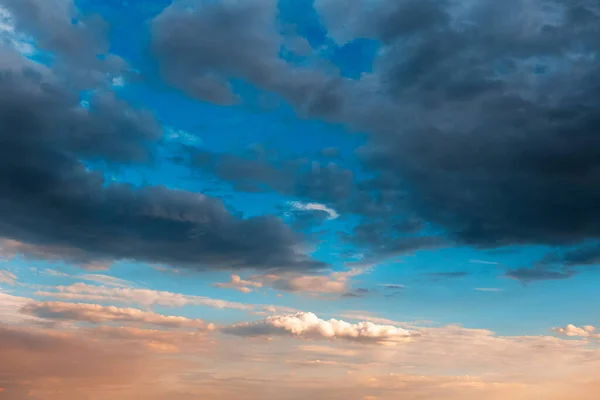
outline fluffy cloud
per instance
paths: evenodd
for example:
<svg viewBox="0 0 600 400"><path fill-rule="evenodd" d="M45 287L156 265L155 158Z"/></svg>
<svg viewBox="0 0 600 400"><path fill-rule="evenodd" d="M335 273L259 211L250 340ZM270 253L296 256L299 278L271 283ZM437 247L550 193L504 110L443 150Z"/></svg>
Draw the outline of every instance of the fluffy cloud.
<svg viewBox="0 0 600 400"><path fill-rule="evenodd" d="M353 324L340 320L332 319L327 321L320 319L313 313L298 313L293 315L281 316L272 316L260 321L240 324L224 328L224 332L236 335L247 336L290 335L306 338L323 339L337 339L380 344L406 341L417 334L405 329L387 325L379 325L369 322L362 322Z"/></svg>
<svg viewBox="0 0 600 400"><path fill-rule="evenodd" d="M167 316L151 312L143 311L131 308L120 308L112 306L103 306L95 304L72 303L56 302L32 302L22 307L21 312L41 318L52 320L59 320L85 322L96 324L111 322L134 323L145 325L153 325L168 328L207 328L212 329L212 326L205 324L204 321L197 319L191 319L179 316Z"/></svg>
<svg viewBox="0 0 600 400"><path fill-rule="evenodd" d="M554 328L553 329L557 334L562 335L569 337L582 337L587 338L591 337L596 338L600 338L600 334L596 334L596 328L593 326L587 326L579 327L569 324L564 327Z"/></svg>

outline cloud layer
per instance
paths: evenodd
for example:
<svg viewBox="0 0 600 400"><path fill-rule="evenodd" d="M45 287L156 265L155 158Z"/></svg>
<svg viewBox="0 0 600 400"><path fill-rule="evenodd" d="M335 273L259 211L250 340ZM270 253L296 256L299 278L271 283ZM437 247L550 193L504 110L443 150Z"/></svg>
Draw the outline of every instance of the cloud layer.
<svg viewBox="0 0 600 400"><path fill-rule="evenodd" d="M202 320L176 316L167 316L151 312L143 311L131 308L120 308L112 306L103 306L95 304L55 302L33 302L24 306L21 310L23 313L50 320L58 320L84 322L95 324L115 322L126 323L135 323L143 325L151 325L169 328L195 328L202 329L208 327Z"/></svg>

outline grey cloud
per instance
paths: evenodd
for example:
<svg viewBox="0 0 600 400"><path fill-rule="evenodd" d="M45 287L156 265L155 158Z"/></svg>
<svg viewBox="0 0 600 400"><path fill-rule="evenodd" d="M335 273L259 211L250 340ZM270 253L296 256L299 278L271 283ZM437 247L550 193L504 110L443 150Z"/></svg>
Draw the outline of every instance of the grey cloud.
<svg viewBox="0 0 600 400"><path fill-rule="evenodd" d="M84 15L79 12L73 0L0 0L0 4L9 11L15 22L15 29L34 37L36 45L41 49L52 52L57 56L55 61L60 67L68 69L71 80L86 85L94 85L106 80L105 74L119 74L127 71L127 63L119 57L109 52L109 43L107 36L109 25L98 15Z"/></svg>
<svg viewBox="0 0 600 400"><path fill-rule="evenodd" d="M523 283L527 283L536 281L555 280L563 280L568 279L574 276L577 272L570 270L551 270L546 268L534 267L532 268L520 268L507 271L505 275L506 277L518 280Z"/></svg>
<svg viewBox="0 0 600 400"><path fill-rule="evenodd" d="M284 194L335 205L343 202L352 195L354 177L352 172L332 162L320 163L304 158L285 158L276 155L272 157L260 148L253 148L240 155L224 153L213 153L205 150L189 149L192 158L190 165L194 168L209 173L234 184L237 189L244 191L274 191Z"/></svg>
<svg viewBox="0 0 600 400"><path fill-rule="evenodd" d="M317 70L294 68L278 57L280 48L286 42L277 25L277 2L273 0L253 0L242 2L205 2L193 1L176 1L152 22L152 50L158 60L164 79L193 97L221 104L231 104L239 101L231 88L231 79L240 79L255 85L260 89L276 93L295 105L300 112L307 115L324 116L339 113L343 106L343 81L335 76L329 76Z"/></svg>
<svg viewBox="0 0 600 400"><path fill-rule="evenodd" d="M99 172L91 171L79 160L99 159L116 162L147 162L152 153L148 150L160 135L153 118L141 111L132 109L109 94L91 100L89 110L79 107L76 95L58 84L60 80L48 79L31 69L12 69L0 72L0 237L28 244L23 249L39 247L46 249L35 254L43 254L51 250L54 258L64 251L65 257L85 263L127 259L157 263L174 264L197 269L214 268L309 268L323 265L299 252L300 238L277 218L268 216L241 219L233 214L218 200L201 194L156 187L137 188L127 184L107 183Z"/></svg>
<svg viewBox="0 0 600 400"><path fill-rule="evenodd" d="M378 251L403 247L397 227L397 220L415 217L437 232L450 236L456 242L482 248L535 244L571 246L600 236L600 167L600 142L596 133L600 118L600 83L597 60L600 49L600 7L593 1L540 0L503 2L401 1L360 2L351 10L341 2L328 0L325 8L317 1L317 10L330 12L323 18L330 32L343 25L357 36L379 39L384 47L375 61L373 74L354 84L304 68L293 68L278 59L274 48L279 36L273 24L274 15L268 3L249 2L241 6L198 6L188 14L173 9L155 21L155 53L166 72L181 69L179 87L193 87L194 81L214 73L226 82L229 78L244 79L264 90L275 92L291 102L298 110L371 133L368 143L359 153L363 168L374 177L365 182L352 181L341 197L347 205L333 209L394 222L382 225L378 238L370 240ZM282 179L261 167L250 171L270 183ZM212 12L238 24L218 27L209 21ZM305 196L323 195L306 184ZM211 41L203 40L203 32L210 28ZM210 57L218 64L203 58L216 52L226 51ZM202 168L216 170L211 161ZM318 177L306 176L312 182L320 182ZM372 228L365 224L358 232Z"/></svg>
<svg viewBox="0 0 600 400"><path fill-rule="evenodd" d="M489 1L462 4L437 1L382 1L379 6L386 10L376 34L387 46L376 62L376 72L398 116L368 123L373 139L360 153L365 167L386 180L376 183L381 191L388 190L406 194L406 202L387 203L397 212L408 208L461 242L480 247L531 244L571 245L599 235L597 204L600 194L597 175L600 144L596 130L600 115L597 111L600 102L597 57L600 46L597 23L600 11L594 2L539 1L529 2L515 0L508 4Z"/></svg>

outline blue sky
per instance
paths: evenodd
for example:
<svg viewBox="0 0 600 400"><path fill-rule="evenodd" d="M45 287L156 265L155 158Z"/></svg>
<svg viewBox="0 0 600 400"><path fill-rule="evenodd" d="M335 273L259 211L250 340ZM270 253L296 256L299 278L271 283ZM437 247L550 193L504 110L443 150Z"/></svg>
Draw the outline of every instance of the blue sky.
<svg viewBox="0 0 600 400"><path fill-rule="evenodd" d="M449 344L482 334L484 350L496 355L496 345L535 351L538 340L579 350L557 356L576 362L598 350L596 338L600 251L598 105L599 8L592 2L512 0L504 6L492 1L332 0L0 0L0 159L0 298L8 327L37 337L40 343L58 332L78 339L77 329L88 329L92 338L114 329L165 328L159 339L148 342L170 354L196 354L199 348L186 347L172 353L171 330L201 326L202 342L239 350L249 360L265 360L264 369L279 371L281 361L270 357L290 340L299 339L303 351L355 358L349 371L381 368L381 373L410 375L412 366L432 379L430 397L415 383L414 398L470 398L472 392L444 391L448 376L477 375L492 399L513 392L511 377L520 370L460 358L447 365L436 360L437 338L447 336ZM264 376L245 375L262 364L251 361L234 388L217 385L231 366L227 351L216 354L213 369L203 370L215 391L203 392L183 378L192 371L181 367L171 389L156 388L164 396L200 395L236 399L248 382L259 385ZM20 399L24 392L53 394L52 382L62 382L75 399L83 386L67 377L52 378L41 371L38 376L0 377L0 399ZM425 337L415 350L375 351L382 357L374 360L342 341L397 342L398 337L416 342ZM363 400L395 398L394 385L380 378L381 386L361 386L354 395ZM558 368L554 380L568 386L585 372ZM523 399L543 397L544 378L535 376ZM131 384L114 398L154 398ZM277 337L282 331L286 336L271 347L245 342L257 336ZM290 366L290 388L314 371ZM419 351L432 356L426 361L400 361ZM326 376L335 376L343 363L335 358ZM117 335L98 339L114 351ZM308 362L300 352L284 363ZM32 378L50 382L29 388ZM91 371L94 386L102 373ZM182 317L177 324L163 315ZM244 395L253 400L254 385ZM278 388L264 398L277 398Z"/></svg>

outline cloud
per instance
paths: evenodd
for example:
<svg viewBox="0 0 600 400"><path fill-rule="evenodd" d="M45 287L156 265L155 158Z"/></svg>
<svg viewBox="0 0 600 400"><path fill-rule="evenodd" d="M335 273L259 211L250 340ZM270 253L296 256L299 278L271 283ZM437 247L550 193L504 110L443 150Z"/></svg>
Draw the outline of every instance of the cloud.
<svg viewBox="0 0 600 400"><path fill-rule="evenodd" d="M51 320L58 320L82 322L97 324L114 322L123 323L133 323L158 326L166 328L187 328L210 329L208 325L202 320L176 316L167 316L151 312L143 311L131 308L120 308L112 306L103 306L95 304L52 302L32 302L22 307L21 312L41 318Z"/></svg>
<svg viewBox="0 0 600 400"><path fill-rule="evenodd" d="M331 219L336 219L340 216L336 211L330 208L325 205L317 203L310 203L293 202L289 203L297 210L306 211L320 211L324 212L328 215L328 219L333 220Z"/></svg>
<svg viewBox="0 0 600 400"><path fill-rule="evenodd" d="M600 213L595 205L600 196L598 166L600 144L595 133L598 117L598 68L596 60L600 44L596 32L600 11L592 2L553 1L550 7L545 0L528 1L511 0L508 7L491 0L460 4L440 0L360 1L350 10L342 0L318 0L314 5L330 36L341 45L357 38L369 38L381 44L371 72L356 81L325 75L316 68L293 67L276 56L281 39L275 27L275 2L215 3L195 2L186 13L181 6L167 10L154 22L154 52L168 79L181 88L192 91L208 82L218 86L232 98L229 79L241 79L262 89L279 94L299 111L310 109L311 115L342 123L350 129L369 133L366 145L357 152L363 169L370 178L351 178L345 196L335 202L308 196L301 201L322 203L342 214L355 213L364 218L359 228L364 229L375 223L377 233L367 241L359 240L360 231L349 233L349 241L391 256L403 251L441 246L445 240L409 236L396 225L400 219L415 219L435 233L454 242L482 248L529 245L571 246L600 238ZM234 175L233 180L243 184L243 175ZM212 159L204 168L216 170ZM204 41L208 31L214 40Z"/></svg>
<svg viewBox="0 0 600 400"><path fill-rule="evenodd" d="M158 61L165 80L193 97L219 104L232 104L240 101L231 86L231 79L245 80L264 90L275 93L295 105L299 113L306 115L333 115L343 106L343 81L336 76L329 76L318 70L294 68L278 56L286 39L279 32L277 24L278 3L273 0L252 0L244 2L207 2L194 0L175 2L152 21L152 50ZM201 39L210 36L212 40Z"/></svg>
<svg viewBox="0 0 600 400"><path fill-rule="evenodd" d="M86 85L86 107L81 106L81 88L77 84L67 85L76 66L55 64L52 70L23 57L9 48L1 47L0 84L0 138L2 150L0 156L0 190L4 193L0 229L0 238L8 240L16 253L44 259L61 260L85 266L109 264L116 260L130 260L181 266L197 269L220 268L280 268L301 269L324 266L297 250L303 240L279 219L271 215L241 219L219 200L197 193L154 186L137 187L126 183L107 182L101 171L95 170L90 165L151 165L156 157L156 147L161 138L161 127L150 112L130 105L108 88ZM82 60L81 52L95 49L78 29L82 22L70 1L60 1L54 12L47 12L50 3L37 0L9 1L6 5L18 21L17 29L31 29L36 38L47 33L48 46ZM89 73L95 67L85 66ZM93 53L94 59L101 53Z"/></svg>
<svg viewBox="0 0 600 400"><path fill-rule="evenodd" d="M564 327L556 328L552 328L557 334L569 337L600 338L600 334L596 334L596 328L592 326L587 326L579 327L569 324Z"/></svg>
<svg viewBox="0 0 600 400"><path fill-rule="evenodd" d="M31 398L36 399L75 399L91 392L106 394L121 386L134 384L141 378L154 378L158 376L151 366L158 359L150 357L151 353L137 344L109 341L98 342L90 335L31 328L18 328L10 326L1 326L0 331L0 386L5 389L2 395L9 399ZM161 360L167 365L175 366L167 360ZM143 387L136 384L139 391Z"/></svg>
<svg viewBox="0 0 600 400"><path fill-rule="evenodd" d="M252 292L253 288L265 288L269 287L277 290L295 293L314 294L346 294L350 289L350 278L366 273L365 269L356 268L347 271L339 272L332 272L326 275L305 275L293 272L287 273L275 274L275 273L251 276L247 279L243 279L237 275L231 275L231 282L223 283L216 283L212 285L219 288L228 288L237 290L243 293L248 293Z"/></svg>
<svg viewBox="0 0 600 400"><path fill-rule="evenodd" d="M0 270L0 283L5 283L9 285L14 285L17 280L17 276L13 273L7 270Z"/></svg>
<svg viewBox="0 0 600 400"><path fill-rule="evenodd" d="M387 289L402 289L406 288L406 286L402 284L378 284L378 286L383 287Z"/></svg>
<svg viewBox="0 0 600 400"><path fill-rule="evenodd" d="M98 274L85 274L81 275L73 276L74 279L79 279L92 282L98 283L105 286L124 287L130 287L132 284L132 282L122 279L111 276Z"/></svg>
<svg viewBox="0 0 600 400"><path fill-rule="evenodd" d="M243 311L264 311L270 313L283 312L286 308L277 306L256 304L248 304L217 299L202 296L188 295L177 293L147 289L140 289L128 287L110 287L91 285L83 283L77 283L67 286L57 286L55 291L39 291L35 293L36 296L47 297L71 301L85 301L111 303L136 304L147 307L156 306L172 307L197 306L203 306L218 309L229 309Z"/></svg>
<svg viewBox="0 0 600 400"><path fill-rule="evenodd" d="M213 284L214 287L221 288L229 288L234 289L243 293L248 293L252 292L251 287L255 288L259 288L263 286L262 282L258 282L250 280L243 280L240 276L236 275L231 275L231 281L227 283L217 283Z"/></svg>
<svg viewBox="0 0 600 400"><path fill-rule="evenodd" d="M260 321L234 325L221 330L226 333L242 336L290 335L304 338L321 339L337 339L380 344L398 342L409 340L415 333L393 326L379 325L369 322L364 322L353 324L340 320L332 319L328 321L320 319L313 313L298 313L293 315L281 316L272 316Z"/></svg>
<svg viewBox="0 0 600 400"><path fill-rule="evenodd" d="M297 293L320 294L342 294L347 293L350 289L350 278L366 273L366 269L362 268L356 268L347 271L339 272L332 272L327 275L302 275L293 273L283 274L271 274L255 276L250 279L258 282L265 286L269 286L277 290Z"/></svg>
<svg viewBox="0 0 600 400"><path fill-rule="evenodd" d="M237 303L200 296L186 295L176 293L146 289L142 289L98 286L81 283L77 283L67 286L58 286L56 292L37 292L36 295L43 296L52 297L69 300L83 300L113 302L130 303L148 306L182 307L186 305L201 305L216 308L228 308L242 310L252 310L254 306L247 304Z"/></svg>
<svg viewBox="0 0 600 400"><path fill-rule="evenodd" d="M47 51L58 56L54 59L58 67L69 70L71 83L75 83L86 86L100 84L108 84L112 79L128 69L125 61L119 57L109 52L110 46L107 35L108 24L98 15L82 14L72 0L2 0L2 5L10 17L15 33L22 37L31 38L25 42L25 54L33 52L33 47L37 51ZM23 45L16 47L22 51Z"/></svg>
<svg viewBox="0 0 600 400"><path fill-rule="evenodd" d="M569 270L552 270L539 265L532 268L520 268L508 270L505 275L506 277L518 280L524 283L548 280L563 280L568 279L575 275L577 271Z"/></svg>

